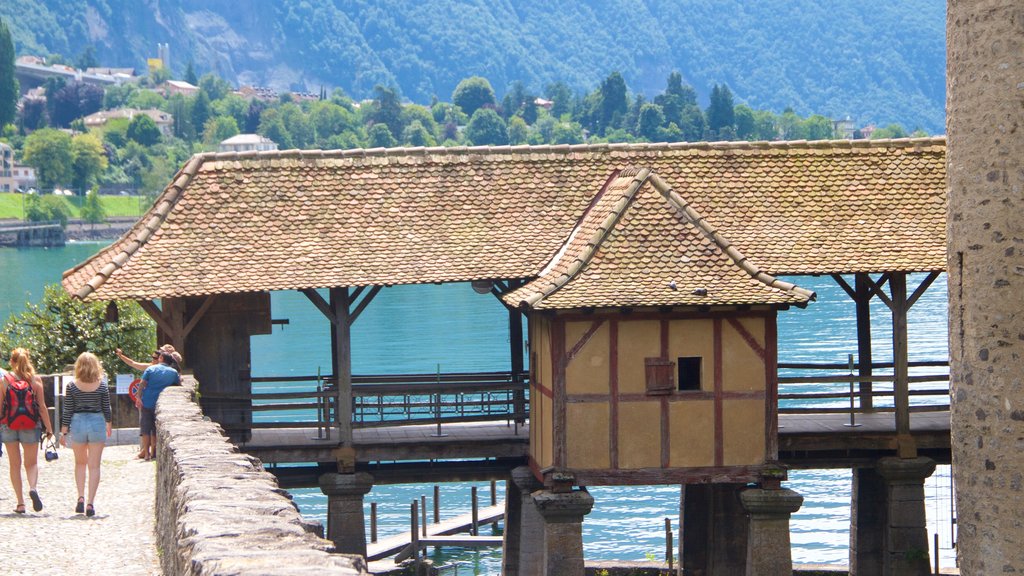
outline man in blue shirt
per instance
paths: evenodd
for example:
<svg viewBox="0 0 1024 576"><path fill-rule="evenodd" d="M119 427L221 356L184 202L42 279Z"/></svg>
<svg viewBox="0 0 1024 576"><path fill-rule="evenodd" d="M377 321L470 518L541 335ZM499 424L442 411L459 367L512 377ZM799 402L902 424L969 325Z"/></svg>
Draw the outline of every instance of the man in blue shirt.
<svg viewBox="0 0 1024 576"><path fill-rule="evenodd" d="M155 458L156 442L155 409L159 395L166 387L179 384L180 380L179 373L172 366L176 364L175 359L168 353L162 350L157 350L153 355L159 362L145 369L141 377L141 393L136 405L140 408L140 430L141 448L140 455L147 461Z"/></svg>

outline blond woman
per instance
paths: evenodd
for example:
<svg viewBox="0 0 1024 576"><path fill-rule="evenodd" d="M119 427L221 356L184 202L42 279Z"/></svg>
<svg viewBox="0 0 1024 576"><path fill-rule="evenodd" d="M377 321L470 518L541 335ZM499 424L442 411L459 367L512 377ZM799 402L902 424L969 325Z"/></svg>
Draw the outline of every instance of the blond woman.
<svg viewBox="0 0 1024 576"><path fill-rule="evenodd" d="M14 513L24 514L26 510L20 467L24 466L34 511L42 511L43 505L37 491L39 442L41 435L40 424L44 427L47 437L52 436L52 427L45 399L41 378L36 374L27 349L17 348L12 351L10 359L10 370L0 381L0 398L2 402L0 436L8 453L10 468L10 478L17 500Z"/></svg>
<svg viewBox="0 0 1024 576"><path fill-rule="evenodd" d="M100 463L106 439L111 436L111 410L109 393L102 367L97 357L89 352L84 352L77 358L74 369L74 381L68 386L61 421L61 444L66 446L69 433L75 458L75 478L78 495L75 511L90 517L95 515L94 503L100 479ZM88 500L85 493L87 470L88 474Z"/></svg>

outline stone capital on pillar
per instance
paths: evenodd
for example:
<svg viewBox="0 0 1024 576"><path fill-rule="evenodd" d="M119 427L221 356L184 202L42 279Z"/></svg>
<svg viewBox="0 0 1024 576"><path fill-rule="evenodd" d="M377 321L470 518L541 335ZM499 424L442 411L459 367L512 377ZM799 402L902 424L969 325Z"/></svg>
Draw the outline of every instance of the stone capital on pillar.
<svg viewBox="0 0 1024 576"><path fill-rule="evenodd" d="M362 472L349 474L329 473L321 475L318 480L321 491L328 496L363 496L369 492L373 487L374 479L372 475Z"/></svg>
<svg viewBox="0 0 1024 576"><path fill-rule="evenodd" d="M929 458L921 457L907 459L895 457L886 457L878 460L875 467L888 484L919 484L932 475L936 467L935 461Z"/></svg>
<svg viewBox="0 0 1024 576"><path fill-rule="evenodd" d="M583 518L592 510L594 499L586 490L576 490L566 493L557 493L546 490L540 490L533 493L532 497L535 505L547 524L583 523Z"/></svg>
<svg viewBox="0 0 1024 576"><path fill-rule="evenodd" d="M803 502L803 497L790 489L766 489L754 488L741 492L740 497L743 506L750 515L746 564L746 576L777 576L792 574L792 559L790 543L789 522L791 514L798 511Z"/></svg>
<svg viewBox="0 0 1024 576"><path fill-rule="evenodd" d="M366 473L341 474L337 473L327 473L319 477L320 490L328 497L327 536L335 545L338 552L366 555L366 532L362 498L373 488L373 477Z"/></svg>

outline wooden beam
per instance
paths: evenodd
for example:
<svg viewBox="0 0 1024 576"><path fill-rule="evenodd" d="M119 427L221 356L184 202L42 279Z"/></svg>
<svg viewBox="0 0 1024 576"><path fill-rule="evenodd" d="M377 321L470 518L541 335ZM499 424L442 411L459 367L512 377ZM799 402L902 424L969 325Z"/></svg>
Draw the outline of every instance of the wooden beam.
<svg viewBox="0 0 1024 576"><path fill-rule="evenodd" d="M928 288L940 274L940 272L931 272L915 290L908 300L907 305L908 310L914 305L919 298Z"/></svg>
<svg viewBox="0 0 1024 576"><path fill-rule="evenodd" d="M881 290L885 283L891 281L891 273L885 273L879 280L870 286L871 293L878 296L891 310L894 306L892 299Z"/></svg>
<svg viewBox="0 0 1024 576"><path fill-rule="evenodd" d="M910 436L909 401L908 356L907 313L906 273L896 273L891 276L889 280L890 289L892 293L893 354L894 366L894 384L896 431L898 437L905 438ZM916 450L911 446L904 447L901 441L900 452L900 457L913 457L907 455L912 453L916 456Z"/></svg>
<svg viewBox="0 0 1024 576"><path fill-rule="evenodd" d="M355 309L351 313L348 320L350 326L353 324L361 313L381 290L383 286L373 286L363 299L358 304ZM362 286L349 298L350 302L354 302L359 294L362 290Z"/></svg>
<svg viewBox="0 0 1024 576"><path fill-rule="evenodd" d="M171 327L161 310L152 300L142 300L138 302L142 308L157 324L160 329L167 334L171 333Z"/></svg>
<svg viewBox="0 0 1024 576"><path fill-rule="evenodd" d="M572 361L589 341L604 322L603 317L602 319L594 320L591 325L575 344L565 357L565 365Z"/></svg>
<svg viewBox="0 0 1024 576"><path fill-rule="evenodd" d="M873 372L872 361L873 356L871 334L871 322L870 303L873 282L868 274L858 273L855 278L855 300L857 331L859 376L870 377ZM873 383L869 380L863 380L859 382L860 403L862 408L869 410L873 409Z"/></svg>
<svg viewBox="0 0 1024 576"><path fill-rule="evenodd" d="M831 276L836 282L852 299L857 300L858 295L854 289L850 287L843 277L839 274L832 274Z"/></svg>
<svg viewBox="0 0 1024 576"><path fill-rule="evenodd" d="M352 390L350 321L349 315L350 303L348 288L330 288L329 294L330 300L329 305L336 322L332 327L335 335L332 353L332 362L337 391L336 422L339 432L339 440L342 447L351 447L353 439L352 430L353 403ZM348 464L339 462L339 469L344 467ZM354 456L351 465L354 471ZM339 470L339 472L348 472L348 470Z"/></svg>
<svg viewBox="0 0 1024 576"><path fill-rule="evenodd" d="M187 337L212 305L217 296L215 293L207 296L200 307L192 316L183 329L183 337Z"/></svg>
<svg viewBox="0 0 1024 576"><path fill-rule="evenodd" d="M328 302L314 289L310 289L300 289L299 291L306 296L309 301L330 321L332 325L337 325L338 323L337 317Z"/></svg>

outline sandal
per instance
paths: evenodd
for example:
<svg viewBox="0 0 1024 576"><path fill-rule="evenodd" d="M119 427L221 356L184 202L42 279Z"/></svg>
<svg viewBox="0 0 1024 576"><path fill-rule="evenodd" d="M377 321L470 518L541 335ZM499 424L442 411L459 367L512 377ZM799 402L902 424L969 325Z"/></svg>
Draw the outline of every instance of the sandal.
<svg viewBox="0 0 1024 576"><path fill-rule="evenodd" d="M88 504L85 510L85 514L87 517L91 517L95 515L95 511L93 506L92 504Z"/></svg>
<svg viewBox="0 0 1024 576"><path fill-rule="evenodd" d="M41 511L43 508L43 504L36 490L30 490L29 493L33 506L33 510L37 512Z"/></svg>
<svg viewBox="0 0 1024 576"><path fill-rule="evenodd" d="M75 509L75 512L80 514L84 512L85 505L84 504L84 497L80 497L77 502Z"/></svg>
<svg viewBox="0 0 1024 576"><path fill-rule="evenodd" d="M25 504L18 504L14 510L14 513L20 514L24 514L26 513Z"/></svg>

